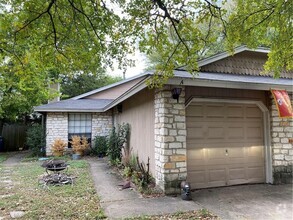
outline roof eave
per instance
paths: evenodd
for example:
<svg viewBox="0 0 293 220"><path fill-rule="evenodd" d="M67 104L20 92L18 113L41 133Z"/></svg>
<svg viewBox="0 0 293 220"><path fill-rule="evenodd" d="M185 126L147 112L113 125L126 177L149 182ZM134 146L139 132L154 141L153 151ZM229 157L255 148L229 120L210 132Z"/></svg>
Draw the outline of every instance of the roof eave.
<svg viewBox="0 0 293 220"><path fill-rule="evenodd" d="M67 113L74 112L104 112L104 110L102 109L34 109L35 112L43 113L50 112L69 112Z"/></svg>
<svg viewBox="0 0 293 220"><path fill-rule="evenodd" d="M190 86L211 87L221 88L236 89L258 90L268 91L273 88L284 89L288 91L293 92L293 85L287 85L275 83L276 84L264 83L240 82L234 81L228 81L209 79L203 79L184 77L175 77L171 79L170 78L167 84L174 85L178 85L182 82L182 78L184 81L184 85L186 86Z"/></svg>

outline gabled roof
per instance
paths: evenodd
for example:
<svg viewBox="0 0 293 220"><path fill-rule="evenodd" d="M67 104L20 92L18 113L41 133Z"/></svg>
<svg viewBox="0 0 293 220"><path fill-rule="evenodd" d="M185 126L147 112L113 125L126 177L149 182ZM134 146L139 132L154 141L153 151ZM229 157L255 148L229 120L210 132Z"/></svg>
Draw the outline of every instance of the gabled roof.
<svg viewBox="0 0 293 220"><path fill-rule="evenodd" d="M36 107L34 111L41 112L104 112L112 108L147 87L146 83L147 79L153 75L153 72L146 72L144 73L116 83L88 92L67 100L62 101ZM191 74L182 68L178 70L174 70L174 77L170 79L167 84L174 85L178 85L183 81L183 85L228 88L238 88L243 89L268 90L272 88L286 89L289 91L293 91L293 80L289 77L285 78L275 79L269 76L260 75L238 74L233 74L225 72L206 72L202 71L194 75ZM202 67L206 65L212 65L231 56L227 51L199 61L199 66ZM239 54L243 52L256 52L266 54L270 51L266 48L258 48L254 50L249 49L244 46L242 46L235 49L235 54ZM105 96L116 89L115 97L107 99Z"/></svg>
<svg viewBox="0 0 293 220"><path fill-rule="evenodd" d="M114 88L115 87L119 86L123 84L125 84L131 81L133 81L137 79L141 78L141 82L142 81L150 74L146 73L143 73L129 78L112 84L99 88L77 96L71 98L72 100L76 100L84 98L103 91Z"/></svg>
<svg viewBox="0 0 293 220"><path fill-rule="evenodd" d="M209 64L223 59L231 56L231 53L227 52L222 52L209 57L198 61L198 66L201 67ZM235 48L233 55L246 51L257 52L264 53L266 54L270 52L269 48L261 47L259 47L255 49L251 49L244 45Z"/></svg>

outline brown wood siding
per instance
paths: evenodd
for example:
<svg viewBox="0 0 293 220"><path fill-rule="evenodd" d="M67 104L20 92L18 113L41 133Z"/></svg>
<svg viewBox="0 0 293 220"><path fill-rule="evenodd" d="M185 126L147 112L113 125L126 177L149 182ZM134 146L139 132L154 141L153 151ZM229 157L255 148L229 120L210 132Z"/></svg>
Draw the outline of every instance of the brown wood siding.
<svg viewBox="0 0 293 220"><path fill-rule="evenodd" d="M141 160L146 164L147 162L147 158L150 157L150 170L153 176L155 175L155 167L154 136L154 123L155 119L154 104L154 90L145 89L128 99L122 103L122 113L118 113L118 115L116 115L117 123L121 124L124 122L130 124L131 128L130 142L130 146L132 149L132 153L137 154Z"/></svg>
<svg viewBox="0 0 293 220"><path fill-rule="evenodd" d="M233 56L230 56L221 60L212 63L201 67L199 71L206 72L213 72L226 73L237 74L248 75L267 76L265 75L273 76L273 74L272 73L268 74L263 74L264 69L263 67L268 58L266 54L257 52L253 52L245 51L240 53ZM293 72L287 72L283 71L281 74L281 77L288 78L293 78Z"/></svg>
<svg viewBox="0 0 293 220"><path fill-rule="evenodd" d="M237 89L214 88L202 87L195 87L187 86L185 91L186 93L185 98L186 96L186 101L190 100L192 97L203 98L210 98L231 99L252 100L258 101L262 101L265 105L267 102L266 92L264 91L247 90Z"/></svg>
<svg viewBox="0 0 293 220"><path fill-rule="evenodd" d="M108 89L97 93L89 96L83 98L90 99L115 99L122 95L124 93L135 85L143 79L146 77L142 77L137 79L136 79L126 83Z"/></svg>

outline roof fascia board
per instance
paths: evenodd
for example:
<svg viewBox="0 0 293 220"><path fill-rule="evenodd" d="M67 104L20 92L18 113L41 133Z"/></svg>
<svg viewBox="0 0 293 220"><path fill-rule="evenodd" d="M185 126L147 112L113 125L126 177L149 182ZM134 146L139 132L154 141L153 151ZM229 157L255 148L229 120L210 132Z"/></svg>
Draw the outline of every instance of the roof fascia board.
<svg viewBox="0 0 293 220"><path fill-rule="evenodd" d="M47 110L49 109L45 110L47 109L34 109L35 112L105 112L101 109L92 109L94 110L90 109L91 110L87 109L83 110L79 109L69 109L71 110L64 109L53 109Z"/></svg>
<svg viewBox="0 0 293 220"><path fill-rule="evenodd" d="M77 100L94 94L99 92L107 90L120 85L124 84L133 80L135 80L141 77L145 77L146 78L149 74L147 71L146 73L140 74L129 78L112 84L102 87L98 89L94 90L88 92L71 98L69 99L76 100Z"/></svg>
<svg viewBox="0 0 293 220"><path fill-rule="evenodd" d="M223 52L207 58L202 60L199 60L198 62L198 66L201 67L209 64L220 60L228 57L231 56L231 53L227 52ZM250 49L246 47L248 46L242 45L244 46L240 46L236 48L235 49L233 55L234 53L234 55L244 51L258 52L263 53L269 53L270 50L268 48L260 47L259 47L255 49Z"/></svg>
<svg viewBox="0 0 293 220"><path fill-rule="evenodd" d="M150 78L150 76L149 76L136 85L116 99L111 103L107 105L104 109L104 111L106 111L110 109L116 105L120 103L137 93L147 87L146 82L146 80Z"/></svg>
<svg viewBox="0 0 293 220"><path fill-rule="evenodd" d="M268 91L272 88L284 89L288 91L293 92L293 86L288 85L276 85L256 83L237 82L227 81L214 80L200 79L180 78L173 78L169 80L167 84L174 85L179 85L183 79L185 87L186 86L192 86L211 87L224 88L235 89L239 89L258 90Z"/></svg>

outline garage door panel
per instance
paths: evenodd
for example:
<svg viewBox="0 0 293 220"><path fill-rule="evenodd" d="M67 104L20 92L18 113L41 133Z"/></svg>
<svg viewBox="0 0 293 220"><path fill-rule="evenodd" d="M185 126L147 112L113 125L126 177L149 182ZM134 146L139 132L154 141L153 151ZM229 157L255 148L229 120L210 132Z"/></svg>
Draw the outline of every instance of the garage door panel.
<svg viewBox="0 0 293 220"><path fill-rule="evenodd" d="M188 154L187 159L188 178L193 188L203 188L239 184L264 182L265 176L264 150L263 141L262 113L258 108L252 105L222 104L215 104L199 103L196 107L192 106L187 112L187 150ZM192 108L197 112L192 113Z"/></svg>
<svg viewBox="0 0 293 220"><path fill-rule="evenodd" d="M244 110L243 106L227 106L227 111L226 113L228 118L243 118L244 116Z"/></svg>
<svg viewBox="0 0 293 220"><path fill-rule="evenodd" d="M245 137L245 129L242 127L234 125L235 126L229 126L229 124L226 130L228 140L229 139L244 139Z"/></svg>
<svg viewBox="0 0 293 220"><path fill-rule="evenodd" d="M245 148L241 147L237 147L231 148L232 147L226 149L226 155L224 155L230 159L243 159L245 158L246 150Z"/></svg>
<svg viewBox="0 0 293 220"><path fill-rule="evenodd" d="M186 110L186 114L190 116L190 117L194 116L192 117L203 117L203 111L204 113L203 106L201 105L190 105Z"/></svg>
<svg viewBox="0 0 293 220"><path fill-rule="evenodd" d="M219 140L225 139L225 134L224 129L223 127L211 126L210 127L209 126L207 130L207 134L206 138L211 139L221 139Z"/></svg>
<svg viewBox="0 0 293 220"><path fill-rule="evenodd" d="M264 166L259 165L257 166L256 164L255 166L251 166L247 168L247 171L248 179L253 179L260 180L260 178L263 182L264 176Z"/></svg>
<svg viewBox="0 0 293 220"><path fill-rule="evenodd" d="M234 167L228 168L229 181L243 181L247 178L246 174L246 170L245 168L241 166L242 167Z"/></svg>
<svg viewBox="0 0 293 220"><path fill-rule="evenodd" d="M189 173L187 181L190 182L192 188L205 188L203 187L207 184L206 177L206 172L203 166L201 170L199 166L199 169L196 169Z"/></svg>
<svg viewBox="0 0 293 220"><path fill-rule="evenodd" d="M226 182L226 170L225 166L219 166L215 167L212 167L208 169L208 173L209 173L208 177L208 179L209 177L208 182Z"/></svg>
<svg viewBox="0 0 293 220"><path fill-rule="evenodd" d="M206 156L207 160L209 160L224 159L224 161L226 157L225 153L225 149L223 148L207 148L206 151L207 152Z"/></svg>
<svg viewBox="0 0 293 220"><path fill-rule="evenodd" d="M205 112L204 113L206 117L213 118L224 118L224 115L225 109L223 105L207 105L205 109Z"/></svg>
<svg viewBox="0 0 293 220"><path fill-rule="evenodd" d="M188 169L193 170L197 169L198 166L202 166L205 165L205 159L204 150L202 149L192 149L187 151L187 157L188 161L191 161L187 164L188 168Z"/></svg>
<svg viewBox="0 0 293 220"><path fill-rule="evenodd" d="M188 129L188 133L189 133L192 139L203 139L205 138L205 134L203 126L194 126L196 127L192 127Z"/></svg>
<svg viewBox="0 0 293 220"><path fill-rule="evenodd" d="M262 117L262 113L259 109L259 108L255 106L253 107L246 107L246 118L257 118L261 119Z"/></svg>
<svg viewBox="0 0 293 220"><path fill-rule="evenodd" d="M258 126L247 126L246 131L247 135L247 139L251 139L262 140L262 135L263 137L262 132L263 134L262 130L262 127Z"/></svg>

